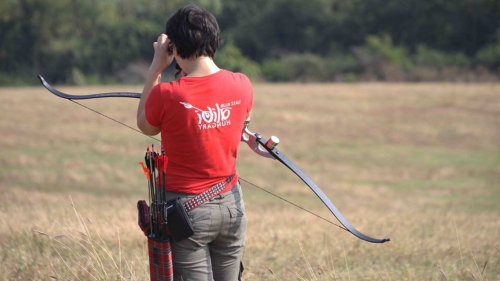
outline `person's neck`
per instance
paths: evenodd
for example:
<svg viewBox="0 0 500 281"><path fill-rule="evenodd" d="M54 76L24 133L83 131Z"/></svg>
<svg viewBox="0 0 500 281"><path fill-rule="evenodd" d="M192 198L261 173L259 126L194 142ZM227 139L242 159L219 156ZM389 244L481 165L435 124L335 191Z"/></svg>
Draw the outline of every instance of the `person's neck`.
<svg viewBox="0 0 500 281"><path fill-rule="evenodd" d="M187 60L181 59L178 62L181 67L186 74L187 77L200 77L210 75L215 73L220 70L214 62L210 57L200 57L193 60L185 59Z"/></svg>

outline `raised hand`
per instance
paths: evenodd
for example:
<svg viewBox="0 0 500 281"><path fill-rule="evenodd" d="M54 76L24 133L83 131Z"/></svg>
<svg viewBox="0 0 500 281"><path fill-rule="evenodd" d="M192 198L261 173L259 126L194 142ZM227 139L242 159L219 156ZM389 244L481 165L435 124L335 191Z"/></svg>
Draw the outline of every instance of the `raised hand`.
<svg viewBox="0 0 500 281"><path fill-rule="evenodd" d="M156 42L153 43L154 51L154 57L149 70L153 73L160 73L171 64L174 58L173 49L169 49L169 45L171 45L171 41L166 34L161 34L158 38Z"/></svg>

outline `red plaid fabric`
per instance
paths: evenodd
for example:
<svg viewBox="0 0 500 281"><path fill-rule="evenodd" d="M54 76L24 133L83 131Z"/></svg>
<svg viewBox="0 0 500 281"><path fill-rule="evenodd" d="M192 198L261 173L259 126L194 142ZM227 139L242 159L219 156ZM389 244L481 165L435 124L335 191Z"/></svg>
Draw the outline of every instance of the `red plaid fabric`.
<svg viewBox="0 0 500 281"><path fill-rule="evenodd" d="M151 281L170 281L174 280L172 255L170 242L168 238L164 240L154 239L148 237L149 260L150 266L150 275Z"/></svg>
<svg viewBox="0 0 500 281"><path fill-rule="evenodd" d="M146 236L150 233L150 228L149 207L145 201L146 200L139 200L137 204L138 212L138 223L141 229Z"/></svg>

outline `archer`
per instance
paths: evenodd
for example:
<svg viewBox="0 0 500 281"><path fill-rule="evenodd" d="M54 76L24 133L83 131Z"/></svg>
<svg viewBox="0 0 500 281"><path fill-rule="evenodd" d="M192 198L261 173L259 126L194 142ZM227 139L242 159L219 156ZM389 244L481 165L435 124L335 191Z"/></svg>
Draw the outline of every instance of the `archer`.
<svg viewBox="0 0 500 281"><path fill-rule="evenodd" d="M178 198L181 205L196 197L198 202L202 193L212 194L213 198L191 209L187 215L192 224L194 234L179 241L172 241L172 251L175 280L236 280L241 278L242 267L241 262L245 242L246 220L244 204L235 164L243 125L246 119L250 116L253 103L253 92L251 82L244 74L231 72L217 67L213 60L220 43L220 31L215 17L205 9L194 5L190 5L181 8L167 21L165 34L161 34L153 44L155 52L147 77L137 111L137 125L142 132L150 136L161 133L161 140L168 159L165 184L167 200ZM170 83L161 83L161 72L172 63L174 58L182 72L183 77ZM221 104L231 104L231 107L220 108ZM171 226L170 232L179 231Z"/></svg>

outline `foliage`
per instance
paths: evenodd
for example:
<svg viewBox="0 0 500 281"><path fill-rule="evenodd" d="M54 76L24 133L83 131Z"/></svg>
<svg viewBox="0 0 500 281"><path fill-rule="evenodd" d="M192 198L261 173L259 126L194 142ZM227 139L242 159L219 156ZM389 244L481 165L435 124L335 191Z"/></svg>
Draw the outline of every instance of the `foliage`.
<svg viewBox="0 0 500 281"><path fill-rule="evenodd" d="M414 70L429 69L440 74L435 79L445 79L449 69L472 73L481 68L495 76L499 76L500 56L500 3L492 0L461 0L453 1L431 0L362 0L340 1L316 0L303 1L295 0L216 1L199 0L194 1L212 11L218 19L224 39L229 43L220 52L218 59L223 66L259 78L262 71L264 77L272 81L328 81L354 75L360 79L415 80ZM75 71L79 72L79 83L134 82L140 81L140 75L127 81L123 77L125 70L152 59L152 43L163 30L168 17L179 7L192 1L182 0L165 1L161 0L9 0L0 2L0 85L37 84L36 74L42 73L51 81L59 83L75 83Z"/></svg>
<svg viewBox="0 0 500 281"><path fill-rule="evenodd" d="M421 44L417 46L417 50L415 54L414 60L417 65L439 68L453 65L463 67L469 67L471 64L471 59L461 53L449 53L440 51L435 49L431 49L426 46Z"/></svg>
<svg viewBox="0 0 500 281"><path fill-rule="evenodd" d="M496 41L492 43L485 46L484 48L480 49L476 56L479 63L483 64L492 68L496 68L500 70L500 27L497 31L496 36Z"/></svg>
<svg viewBox="0 0 500 281"><path fill-rule="evenodd" d="M272 59L264 61L262 68L262 71L267 79L271 81L299 81L303 82L314 81L324 81L328 74L326 70L326 63L322 58L316 55L308 53L304 54L299 54L295 53L286 56L280 59Z"/></svg>
<svg viewBox="0 0 500 281"><path fill-rule="evenodd" d="M406 69L408 69L412 66L412 62L408 57L408 52L405 47L399 46L394 46L391 36L387 34L381 36L369 36L367 39L367 47L369 51L379 57L383 60L391 64L396 64L401 66Z"/></svg>
<svg viewBox="0 0 500 281"><path fill-rule="evenodd" d="M225 69L230 70L236 72L240 72L245 74L252 79L260 79L262 75L259 65L253 61L243 55L239 48L232 42L228 42L216 53L215 61L217 65Z"/></svg>

